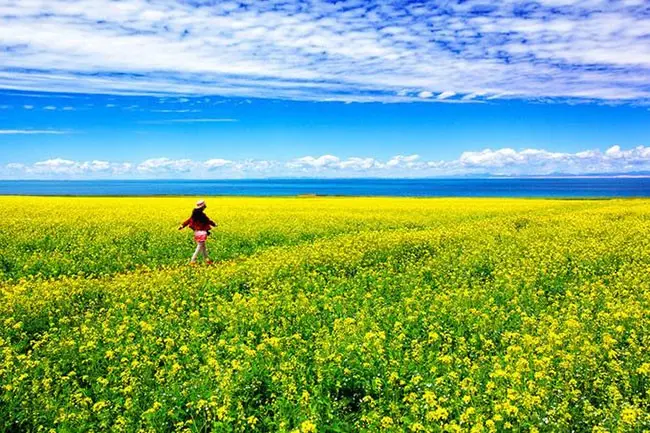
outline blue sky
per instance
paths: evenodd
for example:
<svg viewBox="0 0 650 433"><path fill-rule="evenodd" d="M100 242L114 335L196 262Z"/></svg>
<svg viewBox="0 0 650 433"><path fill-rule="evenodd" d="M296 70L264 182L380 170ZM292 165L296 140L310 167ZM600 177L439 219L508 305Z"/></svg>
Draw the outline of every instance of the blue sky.
<svg viewBox="0 0 650 433"><path fill-rule="evenodd" d="M111 0L76 1L64 0L0 0L0 179L179 178L236 178L290 176L327 177L419 177L487 174L504 175L534 175L650 172L650 7L642 0L557 0L484 2L475 0L438 2L338 1L287 1L247 2Z"/></svg>

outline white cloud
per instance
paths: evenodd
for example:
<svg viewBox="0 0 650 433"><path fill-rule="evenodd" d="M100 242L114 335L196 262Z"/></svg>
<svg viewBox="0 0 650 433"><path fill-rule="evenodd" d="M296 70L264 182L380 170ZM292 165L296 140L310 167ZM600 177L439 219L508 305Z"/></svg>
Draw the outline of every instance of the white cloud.
<svg viewBox="0 0 650 433"><path fill-rule="evenodd" d="M24 164L18 163L10 163L5 166L8 170L24 170L26 166Z"/></svg>
<svg viewBox="0 0 650 433"><path fill-rule="evenodd" d="M606 150L605 155L609 157L618 158L623 156L623 153L619 145L614 145Z"/></svg>
<svg viewBox="0 0 650 433"><path fill-rule="evenodd" d="M217 159L211 159L204 162L205 167L209 169L209 170L213 170L229 166L233 164L233 161L220 158L215 158Z"/></svg>
<svg viewBox="0 0 650 433"><path fill-rule="evenodd" d="M133 164L131 163L125 162L127 163L112 163L111 166L111 174L114 175L120 176L121 175L126 175L132 172L133 168Z"/></svg>
<svg viewBox="0 0 650 433"><path fill-rule="evenodd" d="M152 158L139 163L96 160L84 161L56 158L29 164L22 162L13 162L0 168L0 177L19 178L165 178L186 178L190 179L305 176L322 177L421 177L467 175L497 175L514 176L537 175L574 175L644 173L650 175L650 147L640 146L624 149L617 145L604 150L590 149L572 153L551 151L531 148L519 150L507 148L462 152L459 158L450 160L426 160L418 155L397 155L384 160L372 157L357 157L341 158L335 155L305 156L285 161L263 160L233 160L221 158L212 158L201 162L188 159Z"/></svg>
<svg viewBox="0 0 650 433"><path fill-rule="evenodd" d="M75 174L80 168L80 164L74 161L58 158L44 161L38 162L33 165L33 169L35 172L39 172L55 174Z"/></svg>
<svg viewBox="0 0 650 433"><path fill-rule="evenodd" d="M141 121L138 123L145 124L162 124L185 123L229 123L238 122L238 119L224 118L197 118L193 119L190 118L186 119L165 119L161 120Z"/></svg>
<svg viewBox="0 0 650 433"><path fill-rule="evenodd" d="M627 150L622 150L620 146L616 145L606 150L605 157L615 161L623 161L628 164L632 165L644 163L650 161L650 147L638 146L635 148Z"/></svg>
<svg viewBox="0 0 650 433"><path fill-rule="evenodd" d="M54 106L49 105L51 106L46 106L42 109L49 111L54 111L58 109L56 108L58 107Z"/></svg>
<svg viewBox="0 0 650 433"><path fill-rule="evenodd" d="M352 157L340 162L338 165L341 170L364 171L382 167L382 164L374 158L366 158Z"/></svg>
<svg viewBox="0 0 650 433"><path fill-rule="evenodd" d="M446 91L437 96L438 101L439 100L442 100L450 98L456 95L456 92L450 91Z"/></svg>
<svg viewBox="0 0 650 433"><path fill-rule="evenodd" d="M66 134L70 131L56 130L42 130L20 129L3 129L5 130L0 129L0 135L57 135Z"/></svg>
<svg viewBox="0 0 650 433"><path fill-rule="evenodd" d="M60 158L54 158L56 159L45 160L47 161L38 162L33 165L38 166L57 167L64 166L70 166L75 164L75 162L71 160L68 160Z"/></svg>
<svg viewBox="0 0 650 433"><path fill-rule="evenodd" d="M196 109L192 110L188 109L153 109L155 110L150 110L151 112L162 113L183 113L196 112L200 112L201 110Z"/></svg>
<svg viewBox="0 0 650 433"><path fill-rule="evenodd" d="M475 99L479 97L487 95L486 94L486 92L480 91L476 92L474 92L463 96L461 99L467 101Z"/></svg>
<svg viewBox="0 0 650 433"><path fill-rule="evenodd" d="M418 155L408 155L410 156L397 155L390 159L385 165L385 167L390 168L414 168L419 167L418 160L421 157Z"/></svg>
<svg viewBox="0 0 650 433"><path fill-rule="evenodd" d="M34 108L33 105L23 105L23 108L27 110L30 110Z"/></svg>
<svg viewBox="0 0 650 433"><path fill-rule="evenodd" d="M333 155L324 155L319 157L307 156L289 161L284 165L290 169L299 169L305 172L314 171L318 172L322 171L331 170L342 172L348 171L355 172L363 171L361 172L392 169L421 168L422 163L417 162L419 155L411 155L407 156L399 155L395 156L386 162L382 162L374 158L368 157L351 157L346 159L342 159Z"/></svg>
<svg viewBox="0 0 650 433"><path fill-rule="evenodd" d="M460 100L473 101L496 95L502 97L579 99L617 101L647 101L650 97L647 78L650 70L650 19L641 0L618 1L600 0L543 0L532 3L514 1L454 0L432 7L425 2L339 1L314 0L309 2L279 0L227 2L151 2L144 0L95 0L92 7L80 0L0 0L0 16L12 16L0 25L0 41L14 49L0 51L0 89L125 94L219 94L229 96L283 98L288 99L397 102L430 99L437 102L458 94Z"/></svg>
<svg viewBox="0 0 650 433"><path fill-rule="evenodd" d="M318 170L323 169L327 167L335 168L339 164L340 160L338 157L331 155L324 155L319 157L307 156L290 161L285 165L289 168L294 169L300 169L304 170L309 169L314 169Z"/></svg>
<svg viewBox="0 0 650 433"><path fill-rule="evenodd" d="M606 173L621 173L639 171L650 171L650 147L640 146L627 150L623 150L616 144L603 152L596 150L589 150L573 153L557 152L535 149L526 149L519 151L509 148L495 150L487 149L477 152L463 152L458 161L460 167L470 170L483 170L490 173L518 175L535 174L540 175L556 173L575 174Z"/></svg>
<svg viewBox="0 0 650 433"><path fill-rule="evenodd" d="M523 156L514 150L509 148L506 148L493 151L489 148L479 152L462 152L460 159L460 163L466 166L473 167L501 167L505 165L524 161L523 160Z"/></svg>
<svg viewBox="0 0 650 433"><path fill-rule="evenodd" d="M77 178L92 177L96 175L105 176L128 173L132 169L132 164L128 163L120 163L97 160L87 161L83 162L60 158L51 159L37 162L31 165L13 163L6 166L12 170L21 170L26 175L30 177L40 177Z"/></svg>
<svg viewBox="0 0 650 433"><path fill-rule="evenodd" d="M245 175L247 173L259 174L270 173L270 170L276 169L279 165L277 161L257 160L251 159L247 159L247 160L236 162L232 165L233 170L241 175Z"/></svg>
<svg viewBox="0 0 650 433"><path fill-rule="evenodd" d="M101 172L110 171L112 167L111 168L111 164L108 161L94 160L93 161L84 163L82 164L82 168L94 172Z"/></svg>
<svg viewBox="0 0 650 433"><path fill-rule="evenodd" d="M168 158L155 158L153 159L149 159L144 161L137 166L137 171L144 173L158 174L163 173L188 173L197 165L192 160L188 159L173 160Z"/></svg>

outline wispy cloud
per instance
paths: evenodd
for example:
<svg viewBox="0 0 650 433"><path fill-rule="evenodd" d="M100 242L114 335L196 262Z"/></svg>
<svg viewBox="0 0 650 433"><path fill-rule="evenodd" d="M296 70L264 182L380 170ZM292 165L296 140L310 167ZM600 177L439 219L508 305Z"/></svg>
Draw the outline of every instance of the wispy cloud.
<svg viewBox="0 0 650 433"><path fill-rule="evenodd" d="M309 1L167 2L123 1L95 0L91 9L86 2L65 0L31 1L0 0L0 16L12 16L0 26L0 40L11 50L0 50L0 89L125 94L212 94L310 100L373 101L478 101L493 97L602 101L649 101L648 77L650 73L650 16L644 1L576 0L540 0L535 2L467 0L440 2L387 2L379 0Z"/></svg>
<svg viewBox="0 0 650 433"><path fill-rule="evenodd" d="M448 99L456 95L456 92L450 91L446 91L437 96L438 101L439 100L443 100Z"/></svg>
<svg viewBox="0 0 650 433"><path fill-rule="evenodd" d="M187 109L153 109L155 110L150 110L150 112L161 113L194 113L199 112L202 110L196 109L191 109L193 110Z"/></svg>
<svg viewBox="0 0 650 433"><path fill-rule="evenodd" d="M162 124L185 123L229 123L238 122L238 119L224 118L189 118L187 119L172 119L154 120L150 120L140 121L137 123L144 124Z"/></svg>
<svg viewBox="0 0 650 433"><path fill-rule="evenodd" d="M284 161L268 160L211 158L204 161L196 161L189 159L153 158L140 162L80 161L58 158L33 163L15 162L0 168L0 176L12 178L111 178L116 176L128 178L225 178L294 176L313 177L424 177L470 175L531 176L645 173L650 175L650 147L639 146L625 150L616 145L604 150L592 149L573 153L553 152L541 149L526 149L518 150L507 148L464 152L455 160L428 160L416 154L395 156L383 160L373 157L341 157L329 154L318 156L305 156Z"/></svg>
<svg viewBox="0 0 650 433"><path fill-rule="evenodd" d="M71 131L57 130L42 130L20 129L0 129L0 135L56 135L67 134Z"/></svg>
<svg viewBox="0 0 650 433"><path fill-rule="evenodd" d="M38 93L8 92L0 92L0 95L13 96L18 96L22 98L45 98L68 99L75 99L81 96L77 96L47 93Z"/></svg>

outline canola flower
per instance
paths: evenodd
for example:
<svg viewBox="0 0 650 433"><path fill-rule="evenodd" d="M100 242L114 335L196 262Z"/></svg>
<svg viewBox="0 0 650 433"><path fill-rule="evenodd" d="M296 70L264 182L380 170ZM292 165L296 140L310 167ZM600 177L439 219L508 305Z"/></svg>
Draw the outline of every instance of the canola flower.
<svg viewBox="0 0 650 433"><path fill-rule="evenodd" d="M209 246L220 262L213 267L186 267L192 240L173 231L192 199L148 199L143 219L141 199L30 198L31 212L20 215L27 198L1 197L0 215L6 223L0 228L0 431L186 431L263 432L380 431L403 432L641 432L650 430L650 200L571 201L496 199L298 199L212 198L212 217L221 224Z"/></svg>

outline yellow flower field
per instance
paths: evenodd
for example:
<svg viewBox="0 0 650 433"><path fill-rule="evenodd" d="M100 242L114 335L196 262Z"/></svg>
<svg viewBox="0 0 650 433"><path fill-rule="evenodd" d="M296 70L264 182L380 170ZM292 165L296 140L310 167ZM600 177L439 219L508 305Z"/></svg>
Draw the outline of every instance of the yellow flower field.
<svg viewBox="0 0 650 433"><path fill-rule="evenodd" d="M650 200L590 200L343 198L208 198L208 215L220 224L207 243L214 265L191 267L187 264L194 247L190 233L176 230L192 209L193 198L0 198L0 431L113 432L185 431L194 432L650 432Z"/></svg>

